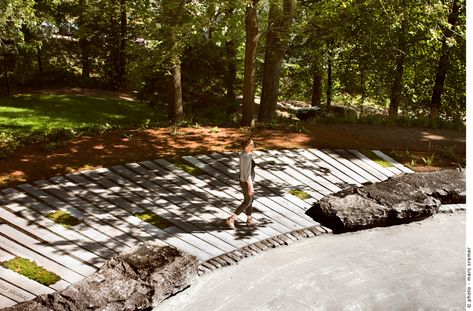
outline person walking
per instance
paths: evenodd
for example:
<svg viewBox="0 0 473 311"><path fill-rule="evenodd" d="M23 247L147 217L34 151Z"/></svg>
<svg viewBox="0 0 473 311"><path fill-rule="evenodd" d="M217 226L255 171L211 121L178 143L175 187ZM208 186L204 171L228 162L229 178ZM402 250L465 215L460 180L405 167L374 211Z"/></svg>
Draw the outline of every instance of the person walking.
<svg viewBox="0 0 473 311"><path fill-rule="evenodd" d="M252 157L252 153L254 146L254 142L251 137L246 139L242 140L241 146L242 150L239 156L239 180L242 191L243 192L244 200L241 204L230 217L226 219L226 224L230 227L234 229L237 216L244 211L247 216L246 225L255 225L256 223L252 216L253 209L252 205L254 196L255 163Z"/></svg>

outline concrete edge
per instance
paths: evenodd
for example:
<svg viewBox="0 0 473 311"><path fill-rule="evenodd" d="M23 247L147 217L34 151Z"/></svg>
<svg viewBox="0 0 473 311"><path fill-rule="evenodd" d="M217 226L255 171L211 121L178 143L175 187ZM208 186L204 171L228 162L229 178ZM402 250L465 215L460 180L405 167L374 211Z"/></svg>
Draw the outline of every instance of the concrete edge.
<svg viewBox="0 0 473 311"><path fill-rule="evenodd" d="M300 240L310 238L324 234L332 233L332 230L326 227L319 225L315 225L313 226L295 230L259 241L234 250L212 258L204 262L199 263L198 268L198 275L201 276L212 271L225 267L238 264L242 259L256 255L263 251L274 248L290 245Z"/></svg>
<svg viewBox="0 0 473 311"><path fill-rule="evenodd" d="M458 212L466 212L466 203L461 203L463 204L458 204L448 205L448 204L440 206L438 211L436 212L439 214L450 214Z"/></svg>
<svg viewBox="0 0 473 311"><path fill-rule="evenodd" d="M313 226L295 230L256 242L212 258L204 262L200 262L198 265L198 275L201 276L212 271L229 266L236 265L242 260L248 257L254 256L269 249L290 245L298 241L305 239L310 238L324 234L331 234L333 230L321 225L315 225ZM432 215L439 214L449 214L465 212L466 210L466 204L456 204L454 205L441 205L438 211Z"/></svg>

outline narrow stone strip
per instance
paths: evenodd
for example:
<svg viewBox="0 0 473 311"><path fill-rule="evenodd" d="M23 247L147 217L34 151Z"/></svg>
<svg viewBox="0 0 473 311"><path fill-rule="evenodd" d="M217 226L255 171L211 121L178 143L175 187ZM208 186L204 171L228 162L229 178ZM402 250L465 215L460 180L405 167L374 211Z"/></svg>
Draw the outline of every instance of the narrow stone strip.
<svg viewBox="0 0 473 311"><path fill-rule="evenodd" d="M466 211L466 204L444 204L446 205L441 205L438 211L438 213L448 214L462 211Z"/></svg>
<svg viewBox="0 0 473 311"><path fill-rule="evenodd" d="M212 271L228 266L235 265L245 258L256 255L271 248L290 245L300 240L310 238L327 233L331 233L331 230L319 225L296 230L260 241L212 258L199 264L198 271L198 275L203 275Z"/></svg>

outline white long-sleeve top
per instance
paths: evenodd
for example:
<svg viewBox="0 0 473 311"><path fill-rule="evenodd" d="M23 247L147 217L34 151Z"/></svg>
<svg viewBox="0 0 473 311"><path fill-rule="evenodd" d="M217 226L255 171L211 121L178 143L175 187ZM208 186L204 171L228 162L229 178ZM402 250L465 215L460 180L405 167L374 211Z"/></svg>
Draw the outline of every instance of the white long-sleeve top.
<svg viewBox="0 0 473 311"><path fill-rule="evenodd" d="M240 154L240 178L239 176L240 181L245 182L253 182L255 177L254 166L254 162L252 158L252 154L244 151L243 150Z"/></svg>

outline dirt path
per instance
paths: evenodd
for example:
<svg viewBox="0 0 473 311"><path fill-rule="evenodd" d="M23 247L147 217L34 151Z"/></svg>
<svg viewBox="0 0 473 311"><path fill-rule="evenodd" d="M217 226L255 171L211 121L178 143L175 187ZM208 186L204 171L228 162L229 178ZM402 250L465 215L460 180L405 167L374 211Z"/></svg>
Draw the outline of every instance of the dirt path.
<svg viewBox="0 0 473 311"><path fill-rule="evenodd" d="M173 131L167 128L142 130L126 130L114 131L98 137L82 137L71 141L64 147L51 152L43 151L39 145L32 145L19 149L13 158L0 160L0 188L10 187L21 183L34 181L77 171L159 158L174 158L181 155L238 150L238 140L249 133L239 129L229 128L220 128L216 130L210 127L180 128ZM312 127L309 133L290 133L279 130L256 130L252 133L257 145L257 149L325 148L379 149L390 154L405 164L414 164L415 170L431 170L441 166L455 166L458 159L465 159L465 133L454 131L413 128L386 127L366 125L346 125L320 124ZM438 153L433 166L426 167L421 159L434 151ZM458 158L454 160L449 157L441 156L442 150L453 150Z"/></svg>

